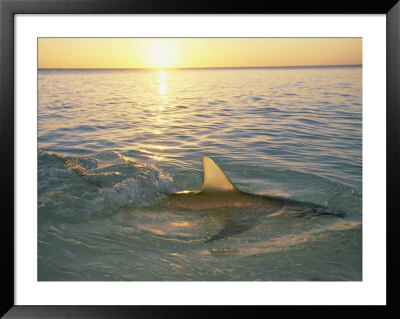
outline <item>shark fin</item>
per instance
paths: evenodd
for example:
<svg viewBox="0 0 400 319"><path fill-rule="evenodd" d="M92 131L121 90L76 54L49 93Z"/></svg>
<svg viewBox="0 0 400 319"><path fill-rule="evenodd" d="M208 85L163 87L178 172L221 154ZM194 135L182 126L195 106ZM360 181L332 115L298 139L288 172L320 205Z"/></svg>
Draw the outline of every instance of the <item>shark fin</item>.
<svg viewBox="0 0 400 319"><path fill-rule="evenodd" d="M200 191L232 191L237 189L235 187L226 175L218 165L214 161L207 157L202 158L204 173L204 181Z"/></svg>

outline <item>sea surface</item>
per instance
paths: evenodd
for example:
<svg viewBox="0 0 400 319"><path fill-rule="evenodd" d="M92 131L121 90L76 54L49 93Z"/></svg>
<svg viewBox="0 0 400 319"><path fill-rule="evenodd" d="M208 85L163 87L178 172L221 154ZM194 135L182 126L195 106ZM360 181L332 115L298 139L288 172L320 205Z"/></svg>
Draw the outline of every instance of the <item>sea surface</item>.
<svg viewBox="0 0 400 319"><path fill-rule="evenodd" d="M362 66L345 67L314 67L160 70L38 70L38 280L45 281L362 281ZM180 209L163 205L162 200L175 191L200 189L203 181L202 155L210 157L219 165L237 188L245 192L279 197L325 207L330 214L315 212L271 214L268 207L257 208L225 207L206 209Z"/></svg>

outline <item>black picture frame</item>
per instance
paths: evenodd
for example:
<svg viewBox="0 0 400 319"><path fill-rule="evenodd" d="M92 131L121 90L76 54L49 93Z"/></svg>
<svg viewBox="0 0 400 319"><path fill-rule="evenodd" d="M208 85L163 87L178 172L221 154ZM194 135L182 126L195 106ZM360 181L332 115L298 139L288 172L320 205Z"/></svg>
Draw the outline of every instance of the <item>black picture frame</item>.
<svg viewBox="0 0 400 319"><path fill-rule="evenodd" d="M137 0L0 0L1 42L0 57L1 61L0 90L0 151L0 174L3 187L1 193L2 200L0 237L2 245L1 258L1 303L0 314L6 318L122 318L207 317L211 316L226 317L230 315L245 317L251 312L252 316L260 315L269 317L294 315L299 317L325 314L344 317L368 315L379 318L399 317L398 297L399 269L395 250L399 240L397 229L399 206L396 201L398 194L397 181L399 177L397 166L400 161L399 152L400 120L400 3L396 0L306 0L260 1L247 0L239 3L226 1ZM15 185L14 124L14 14L121 14L147 14L336 14L385 14L387 23L386 43L387 55L387 103L386 108L387 142L387 204L387 306L289 306L244 306L236 307L214 306L47 306L29 306L15 305L14 300L14 189Z"/></svg>

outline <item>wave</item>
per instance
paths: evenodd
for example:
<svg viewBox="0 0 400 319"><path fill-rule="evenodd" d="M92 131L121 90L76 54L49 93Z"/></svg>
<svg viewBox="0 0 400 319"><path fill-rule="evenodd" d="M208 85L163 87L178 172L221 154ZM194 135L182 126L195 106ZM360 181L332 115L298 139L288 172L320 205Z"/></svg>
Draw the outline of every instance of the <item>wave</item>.
<svg viewBox="0 0 400 319"><path fill-rule="evenodd" d="M173 179L169 174L151 163L140 163L117 152L107 152L86 156L65 156L55 153L39 150L38 185L38 199L39 215L48 215L66 218L73 221L87 220L94 216L103 216L111 214L126 206L135 207L148 207L154 205L167 194L176 191Z"/></svg>

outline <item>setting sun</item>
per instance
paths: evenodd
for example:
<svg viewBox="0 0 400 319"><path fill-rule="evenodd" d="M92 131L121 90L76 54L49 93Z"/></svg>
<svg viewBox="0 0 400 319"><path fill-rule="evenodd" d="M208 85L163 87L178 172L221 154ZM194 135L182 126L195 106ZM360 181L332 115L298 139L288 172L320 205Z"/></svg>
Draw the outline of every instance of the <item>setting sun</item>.
<svg viewBox="0 0 400 319"><path fill-rule="evenodd" d="M149 50L149 62L153 67L160 68L166 68L171 67L173 63L175 58L175 54L173 48L168 43L162 42L155 42L157 43L152 43Z"/></svg>

